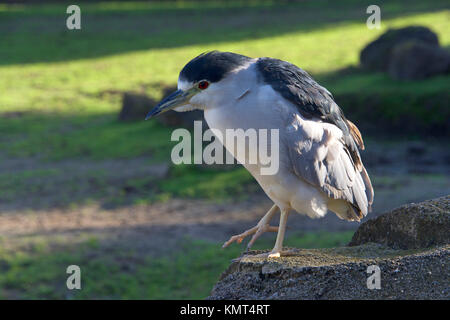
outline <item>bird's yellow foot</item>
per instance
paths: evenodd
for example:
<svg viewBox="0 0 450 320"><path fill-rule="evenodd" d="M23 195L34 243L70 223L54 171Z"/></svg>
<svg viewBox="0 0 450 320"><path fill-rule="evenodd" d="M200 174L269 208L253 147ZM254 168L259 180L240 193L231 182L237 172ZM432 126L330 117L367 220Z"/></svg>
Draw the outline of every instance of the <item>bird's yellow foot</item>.
<svg viewBox="0 0 450 320"><path fill-rule="evenodd" d="M276 259L281 257L290 256L295 254L295 252L289 250L285 251L276 251L272 250L271 252L268 252L256 254L252 254L247 257L258 258L274 258Z"/></svg>
<svg viewBox="0 0 450 320"><path fill-rule="evenodd" d="M281 254L281 251L273 251L268 254L268 258L280 258Z"/></svg>

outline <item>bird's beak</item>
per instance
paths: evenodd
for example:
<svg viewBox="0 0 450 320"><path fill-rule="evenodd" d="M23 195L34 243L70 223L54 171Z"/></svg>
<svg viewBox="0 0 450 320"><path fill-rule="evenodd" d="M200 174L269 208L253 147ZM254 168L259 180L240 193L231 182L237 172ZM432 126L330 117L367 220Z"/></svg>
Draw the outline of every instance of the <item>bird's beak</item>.
<svg viewBox="0 0 450 320"><path fill-rule="evenodd" d="M172 93L161 101L148 113L145 119L146 120L157 115L165 112L174 108L188 104L191 97L196 94L200 90L194 87L185 91L181 90L178 90Z"/></svg>

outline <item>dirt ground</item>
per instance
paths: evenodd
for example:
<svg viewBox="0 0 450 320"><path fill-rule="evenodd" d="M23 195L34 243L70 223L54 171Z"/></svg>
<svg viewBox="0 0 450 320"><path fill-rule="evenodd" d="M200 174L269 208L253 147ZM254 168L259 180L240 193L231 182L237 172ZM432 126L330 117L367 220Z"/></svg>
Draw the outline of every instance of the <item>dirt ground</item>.
<svg viewBox="0 0 450 320"><path fill-rule="evenodd" d="M169 248L175 246L187 236L196 239L202 239L219 243L226 241L230 236L241 232L253 226L271 206L271 202L262 192L250 194L247 199L241 201L229 200L216 203L211 200L189 199L173 199L148 205L130 205L111 208L98 202L87 203L75 207L47 206L41 205L51 203L58 193L54 191L62 185L75 184L85 184L91 173L107 168L108 176L105 183L122 183L126 178L148 174L161 177L167 174L167 166L146 164L145 159L119 160L92 163L76 161L53 163L41 163L29 159L15 160L2 161L1 170L9 173L52 169L66 174L45 177L47 185L54 185L45 192L39 191L17 196L23 196L12 201L0 203L0 236L12 239L30 236L59 236L75 241L80 233L93 235L109 240L110 245L128 246L145 250L147 254L160 254L167 252ZM375 191L375 201L373 211L365 219L373 217L383 212L409 202L416 202L450 193L450 170L448 149L443 152L440 144L411 143L390 145L371 142L369 151L364 153L364 160L371 176ZM289 231L334 231L355 230L359 224L340 220L331 213L322 219L313 219L297 214L290 215L288 223ZM72 198L77 199L94 188L87 182L85 190L75 190ZM272 223L277 224L276 217ZM272 234L265 237L276 237ZM29 181L34 182L32 176Z"/></svg>

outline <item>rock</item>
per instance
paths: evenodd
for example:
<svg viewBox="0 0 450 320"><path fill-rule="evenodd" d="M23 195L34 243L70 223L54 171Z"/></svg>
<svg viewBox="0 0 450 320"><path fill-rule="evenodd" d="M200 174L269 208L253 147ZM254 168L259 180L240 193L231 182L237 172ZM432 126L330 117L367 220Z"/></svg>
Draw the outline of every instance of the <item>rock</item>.
<svg viewBox="0 0 450 320"><path fill-rule="evenodd" d="M392 249L375 244L366 244L361 246L327 249L293 249L291 256L284 257L277 259L270 259L258 257L255 251L232 262L230 266L221 276L208 298L213 300L222 299L249 299L253 300L266 299L398 299L450 299L450 293L448 283L448 264L450 260L450 246L414 252ZM381 289L367 289L368 267L376 264L380 269Z"/></svg>
<svg viewBox="0 0 450 320"><path fill-rule="evenodd" d="M277 259L269 259L260 255L269 251L252 251L234 260L215 285L208 299L443 299L448 300L450 296L448 269L450 258L450 247L448 235L449 225L449 196L421 203L404 206L374 220L379 222L367 222L360 226L352 240L351 246L326 249L284 249L290 253ZM369 289L367 284L370 273L367 268L374 265L380 267L380 289Z"/></svg>
<svg viewBox="0 0 450 320"><path fill-rule="evenodd" d="M202 130L204 131L209 128L205 120L203 115L203 111L199 110L195 110L187 112L182 112L168 111L160 115L156 118L159 122L166 126L172 127L185 128L191 130L194 128L194 121L202 121ZM177 90L177 86L168 86L163 89L163 98L169 95L173 92Z"/></svg>
<svg viewBox="0 0 450 320"><path fill-rule="evenodd" d="M388 72L391 77L398 80L415 80L422 79L441 74L449 73L450 69L450 53L442 48L422 42L412 41L407 41L395 46L392 52L390 61L389 63Z"/></svg>
<svg viewBox="0 0 450 320"><path fill-rule="evenodd" d="M189 130L193 130L194 126L194 121L202 121L202 130L204 131L209 128L203 116L203 111L199 110L195 110L186 112L178 112L170 110L156 117L157 121L161 123L166 126L180 128L184 128Z"/></svg>
<svg viewBox="0 0 450 320"><path fill-rule="evenodd" d="M119 121L135 121L144 120L147 113L159 102L157 102L146 95L130 92L125 92L123 95L122 104L122 108L119 114ZM194 128L194 121L202 121L202 129L203 131L208 129L208 125L204 119L203 111L197 110L186 112L176 112L171 110L159 115L154 119L166 126L177 128L185 128L191 130ZM163 89L163 96L165 97L177 89L176 87L167 87Z"/></svg>
<svg viewBox="0 0 450 320"><path fill-rule="evenodd" d="M408 204L382 215L375 219L369 220L363 223L355 233L349 245L353 246L371 242L382 244L393 248L408 249L424 248L437 245L441 245L450 243L450 196L446 196L438 199L431 200L416 204Z"/></svg>
<svg viewBox="0 0 450 320"><path fill-rule="evenodd" d="M143 121L148 113L152 107L156 105L156 102L152 99L145 95L129 92L124 92L122 100L122 108L119 114L119 121L134 121L139 120Z"/></svg>
<svg viewBox="0 0 450 320"><path fill-rule="evenodd" d="M363 67L369 70L376 71L387 71L390 63L392 50L398 45L404 42L413 41L426 43L430 46L438 47L439 43L437 35L428 28L420 26L410 26L405 28L395 29L390 29L374 41L370 43L361 51L360 60Z"/></svg>
<svg viewBox="0 0 450 320"><path fill-rule="evenodd" d="M10 112L3 112L0 114L0 118L19 118L23 117L26 113L21 111L14 111Z"/></svg>

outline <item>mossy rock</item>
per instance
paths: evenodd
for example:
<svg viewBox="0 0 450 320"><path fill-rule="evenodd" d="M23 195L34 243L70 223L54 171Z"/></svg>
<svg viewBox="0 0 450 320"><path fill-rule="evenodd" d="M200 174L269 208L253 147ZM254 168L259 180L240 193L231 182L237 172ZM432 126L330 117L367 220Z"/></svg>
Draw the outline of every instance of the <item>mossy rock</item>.
<svg viewBox="0 0 450 320"><path fill-rule="evenodd" d="M349 119L357 124L363 134L382 135L384 132L390 135L426 136L443 137L450 137L450 127L447 122L450 117L450 93L446 92L435 92L426 94L416 95L393 91L388 92L367 94L363 92L356 93L336 94L335 99L342 108Z"/></svg>
<svg viewBox="0 0 450 320"><path fill-rule="evenodd" d="M389 246L393 248L408 249L424 248L438 245L442 245L450 243L450 195L436 199L427 201L417 204L408 204L376 218L364 222L358 229L354 235L349 245L352 246L373 242Z"/></svg>
<svg viewBox="0 0 450 320"><path fill-rule="evenodd" d="M390 29L383 34L377 39L366 46L361 52L360 57L361 65L366 69L374 71L387 71L393 48L403 42L410 41L419 41L429 45L439 47L439 42L436 33L425 27L421 26L409 26L404 28L394 29Z"/></svg>
<svg viewBox="0 0 450 320"><path fill-rule="evenodd" d="M442 198L404 206L361 225L355 234L349 246L325 249L308 249L284 248L281 258L267 258L268 251L251 251L234 260L215 285L208 299L392 299L443 299L447 301L450 297L448 267L450 260L449 228L450 204L450 195ZM381 286L374 288L368 285L373 268L377 268Z"/></svg>
<svg viewBox="0 0 450 320"><path fill-rule="evenodd" d="M156 101L155 101L146 95L132 92L124 92L122 100L122 107L120 112L118 116L119 121L143 121L148 113L152 107L156 105Z"/></svg>
<svg viewBox="0 0 450 320"><path fill-rule="evenodd" d="M409 299L449 299L449 294L447 270L450 256L450 246L441 247L422 250L397 250L377 244L365 244L360 246L326 249L290 249L290 254L281 258L271 259L261 256L262 251L253 251L233 261L229 267L221 276L208 298L214 300L228 299L235 300L248 299L252 300L267 299ZM370 266L377 266L380 271L380 289L372 289L367 285L369 276L373 275L368 271Z"/></svg>
<svg viewBox="0 0 450 320"><path fill-rule="evenodd" d="M450 72L450 53L445 49L417 41L407 41L398 45L393 49L391 58L389 63L388 72L393 79L400 80L418 80Z"/></svg>

